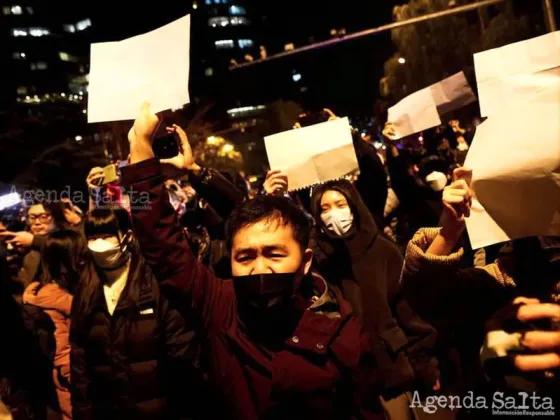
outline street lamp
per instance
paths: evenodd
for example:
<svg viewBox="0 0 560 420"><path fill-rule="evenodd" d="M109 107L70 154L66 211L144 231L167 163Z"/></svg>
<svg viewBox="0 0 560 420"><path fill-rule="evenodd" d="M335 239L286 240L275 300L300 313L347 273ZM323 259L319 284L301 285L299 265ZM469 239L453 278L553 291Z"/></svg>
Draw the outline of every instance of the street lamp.
<svg viewBox="0 0 560 420"><path fill-rule="evenodd" d="M404 57L400 57L398 60L398 63L402 65L406 63L406 59Z"/></svg>

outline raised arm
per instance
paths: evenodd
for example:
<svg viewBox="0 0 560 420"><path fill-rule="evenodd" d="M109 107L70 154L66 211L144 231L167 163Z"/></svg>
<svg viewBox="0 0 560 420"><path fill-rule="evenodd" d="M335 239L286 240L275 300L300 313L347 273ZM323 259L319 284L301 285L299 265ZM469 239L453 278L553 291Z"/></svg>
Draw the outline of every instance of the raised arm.
<svg viewBox="0 0 560 420"><path fill-rule="evenodd" d="M170 159L162 159L161 163L165 166L181 173L188 173L191 183L200 196L207 201L223 220L227 219L235 207L244 200L244 195L236 186L216 170L199 166L195 161L195 157L187 135L182 128L175 124L166 128L168 132L174 134L180 146L180 152L178 156Z"/></svg>
<svg viewBox="0 0 560 420"><path fill-rule="evenodd" d="M160 162L155 158L151 146L151 137L158 124L157 117L150 112L149 105L145 104L129 135L131 147L131 164L123 169L124 185L130 187L131 206L134 232L146 261L151 267L163 290L174 301L178 298L187 299L201 317L203 322L207 328L223 328L229 320L234 300L233 288L231 282L217 279L211 270L198 261L189 248L183 229L179 224L165 188Z"/></svg>

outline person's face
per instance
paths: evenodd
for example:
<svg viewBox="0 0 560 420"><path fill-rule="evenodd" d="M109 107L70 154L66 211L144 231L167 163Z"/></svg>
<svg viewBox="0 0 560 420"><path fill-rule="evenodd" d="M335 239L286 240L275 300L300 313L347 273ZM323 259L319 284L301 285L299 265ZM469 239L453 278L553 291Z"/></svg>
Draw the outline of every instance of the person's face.
<svg viewBox="0 0 560 420"><path fill-rule="evenodd" d="M38 204L30 207L28 211L28 221L32 235L46 235L54 230L54 223L52 215L48 212L42 204Z"/></svg>
<svg viewBox="0 0 560 420"><path fill-rule="evenodd" d="M232 240L231 264L233 276L241 276L271 273L288 273L301 272L298 280L309 271L313 254L310 249L302 250L299 243L294 239L292 225L284 225L276 220L262 220L252 225L241 228L235 234Z"/></svg>
<svg viewBox="0 0 560 420"><path fill-rule="evenodd" d="M323 195L321 199L321 214L326 213L334 209L343 209L349 207L346 197L341 193L337 191L333 190L327 190Z"/></svg>

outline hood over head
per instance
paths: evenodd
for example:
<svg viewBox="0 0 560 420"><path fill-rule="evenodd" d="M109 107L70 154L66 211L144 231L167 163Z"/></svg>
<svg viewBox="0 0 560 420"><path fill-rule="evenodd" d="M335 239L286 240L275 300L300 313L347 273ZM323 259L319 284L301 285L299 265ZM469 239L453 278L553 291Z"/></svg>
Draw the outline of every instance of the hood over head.
<svg viewBox="0 0 560 420"><path fill-rule="evenodd" d="M361 196L352 184L346 180L330 181L317 187L313 192L311 200L311 211L318 230L318 242L327 242L333 245L347 243L348 245L352 244L352 248L358 250L363 249L364 251L373 240L378 233L378 228L369 210L362 200ZM321 199L324 193L330 190L337 191L345 196L354 217L354 223L352 228L343 236L339 236L325 228L324 224L321 219Z"/></svg>

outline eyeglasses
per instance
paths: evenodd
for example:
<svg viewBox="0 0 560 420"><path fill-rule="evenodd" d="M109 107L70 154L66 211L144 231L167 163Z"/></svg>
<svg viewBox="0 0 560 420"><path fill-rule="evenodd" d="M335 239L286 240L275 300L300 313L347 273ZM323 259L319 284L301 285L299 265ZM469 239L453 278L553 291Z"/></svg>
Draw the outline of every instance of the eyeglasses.
<svg viewBox="0 0 560 420"><path fill-rule="evenodd" d="M48 222L52 219L52 215L47 213L42 213L40 214L35 214L29 215L27 219L30 225L31 224L32 224L37 220L44 223Z"/></svg>

